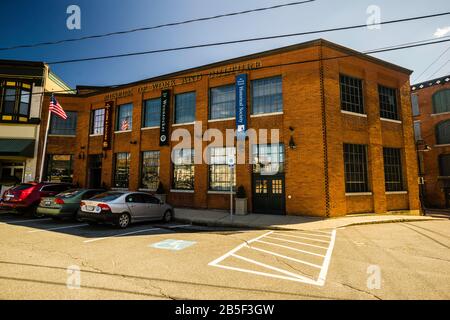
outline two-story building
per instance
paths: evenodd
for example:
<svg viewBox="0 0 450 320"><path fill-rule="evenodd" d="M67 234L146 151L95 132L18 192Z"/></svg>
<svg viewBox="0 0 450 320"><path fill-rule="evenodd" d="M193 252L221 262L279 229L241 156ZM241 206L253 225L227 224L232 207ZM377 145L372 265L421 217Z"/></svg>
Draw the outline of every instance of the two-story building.
<svg viewBox="0 0 450 320"><path fill-rule="evenodd" d="M420 168L419 172L423 183L422 188L423 200L426 207L450 208L450 75L419 83L411 86L415 136L417 143L417 149Z"/></svg>
<svg viewBox="0 0 450 320"><path fill-rule="evenodd" d="M37 152L40 138L41 116L44 92L54 91L59 92L71 89L53 73L49 69L47 65L41 62L18 61L8 60L0 60L0 189L4 189L10 185L20 182L33 181L39 173L37 165Z"/></svg>
<svg viewBox="0 0 450 320"><path fill-rule="evenodd" d="M46 179L56 181L68 180L83 186L105 186L118 189L155 191L160 181L166 190L168 201L178 207L229 209L229 189L241 185L247 192L249 211L259 213L322 216L339 216L358 213L383 213L395 211L419 214L418 179L410 96L409 70L324 40L316 40L220 62L114 87L82 87L77 95L55 96L69 116L67 121L52 119L46 157ZM209 130L216 136L225 135L227 130L237 130L242 136L225 145L211 146L212 138L205 133ZM236 155L245 157L245 162L230 166L230 160ZM269 129L267 141L254 139L254 133L258 134ZM193 137L183 145L179 145L182 135ZM196 157L203 153L209 161L196 162ZM43 122L49 113L43 112ZM248 133L243 141L242 132ZM43 104L48 105L49 95ZM270 135L277 130L279 135Z"/></svg>

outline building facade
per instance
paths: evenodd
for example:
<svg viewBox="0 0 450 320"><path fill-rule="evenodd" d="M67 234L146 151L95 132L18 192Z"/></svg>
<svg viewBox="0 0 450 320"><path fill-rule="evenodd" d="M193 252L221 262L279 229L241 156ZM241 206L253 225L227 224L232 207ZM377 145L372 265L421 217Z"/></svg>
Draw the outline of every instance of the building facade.
<svg viewBox="0 0 450 320"><path fill-rule="evenodd" d="M82 186L103 186L120 189L155 191L160 181L167 194L168 201L176 206L216 209L229 209L229 191L232 186L244 186L250 212L331 217L357 213L384 213L397 210L419 215L417 166L411 110L409 76L411 71L324 40L317 40L208 65L116 87L82 87L77 95L56 97L69 115L69 122L53 121L48 141L45 179L57 181L70 180ZM221 147L210 147L212 138L204 133L209 129L218 134L231 130L249 129L245 143L235 141ZM199 144L191 143L180 148L178 139L182 132L200 140ZM254 141L249 132L260 133L264 129L270 130L266 142ZM233 169L228 164L235 154L245 157L245 163L237 163ZM203 151L210 162L197 163L193 159ZM271 136L277 129L278 135Z"/></svg>
<svg viewBox="0 0 450 320"><path fill-rule="evenodd" d="M69 90L68 86L49 70L48 66L40 62L0 60L0 190L18 182L34 181L39 173L37 165L37 152L39 143L40 133L43 92Z"/></svg>
<svg viewBox="0 0 450 320"><path fill-rule="evenodd" d="M416 84L411 87L415 135L417 146L418 156L420 167L420 173L423 182L422 189L424 204L429 207L450 208L450 76L443 77Z"/></svg>

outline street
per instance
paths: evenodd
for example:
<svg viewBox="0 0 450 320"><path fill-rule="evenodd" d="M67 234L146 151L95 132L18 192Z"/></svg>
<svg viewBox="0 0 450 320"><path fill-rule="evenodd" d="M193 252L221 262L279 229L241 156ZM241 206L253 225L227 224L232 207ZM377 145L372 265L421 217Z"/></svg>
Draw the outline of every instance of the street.
<svg viewBox="0 0 450 320"><path fill-rule="evenodd" d="M363 225L327 230L303 231L228 229L187 225L175 222L166 224L158 223L136 224L125 230L119 230L107 225L92 226L74 221L54 221L50 219L38 219L2 213L0 217L0 299L284 299L450 299L450 220Z"/></svg>

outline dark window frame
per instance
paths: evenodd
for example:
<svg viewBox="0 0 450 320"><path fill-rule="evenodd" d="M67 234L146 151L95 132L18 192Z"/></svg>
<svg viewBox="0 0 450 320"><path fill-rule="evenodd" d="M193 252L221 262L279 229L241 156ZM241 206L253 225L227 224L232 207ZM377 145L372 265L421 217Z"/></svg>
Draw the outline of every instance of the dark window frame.
<svg viewBox="0 0 450 320"><path fill-rule="evenodd" d="M119 152L114 154L114 164L113 162L114 170L112 184L113 188L128 189L129 187L129 181L130 168L131 160L131 153L129 152ZM125 155L125 170L125 174L119 172L118 164L118 160L124 160L124 159L119 159L118 156L123 156L121 155ZM126 176L126 179L122 179L121 175L122 176ZM120 179L118 179L119 177L120 175Z"/></svg>
<svg viewBox="0 0 450 320"><path fill-rule="evenodd" d="M385 184L385 188L386 192L390 192L405 191L404 186L403 172L402 159L402 149L398 148L392 148L384 147L383 150L384 170Z"/></svg>
<svg viewBox="0 0 450 320"><path fill-rule="evenodd" d="M51 175L53 169L55 168L54 161L63 161L68 162L68 175L60 175L60 177L67 177L70 179L66 179L62 178L58 181L60 182L67 182L71 183L73 180L73 169L74 158L73 154L47 154L45 158L46 160L45 180L48 181L53 182L57 182L57 180L54 180L50 178L58 176L56 175ZM62 156L69 157L69 160L56 160L53 158L58 156ZM62 181L62 179L66 180Z"/></svg>
<svg viewBox="0 0 450 320"><path fill-rule="evenodd" d="M261 115L275 113L280 113L284 112L283 89L283 79L282 75L273 76L267 77L251 80L250 86L251 98L251 115ZM257 96L255 93L256 87L255 89L255 84L266 82L272 80L280 80L275 84L280 86L280 92L277 92L270 95L269 94L265 95ZM269 104L269 107L267 109L267 102L261 103L259 106L257 102L256 104L257 99L262 98L266 99L273 96L276 98L270 98L276 101L275 105ZM264 107L264 111L260 111L256 112L257 108L261 108Z"/></svg>
<svg viewBox="0 0 450 320"><path fill-rule="evenodd" d="M436 124L435 129L435 134L436 144L439 145L443 145L450 144L450 119L448 120L444 120ZM441 136L441 131L440 133L441 128L445 128L446 130L447 135Z"/></svg>
<svg viewBox="0 0 450 320"><path fill-rule="evenodd" d="M32 97L33 84L28 82L19 81L13 80L0 80L0 115L10 116L17 117L23 117L28 119L30 118ZM6 91L9 89L14 90L14 100L12 108L13 108L12 112L4 112L5 101L9 94L7 96ZM21 112L22 103L27 103L27 113L21 113ZM22 102L22 96L24 95L28 95L28 99L26 102ZM15 85L8 85L8 82L13 82ZM26 88L27 85L30 88Z"/></svg>
<svg viewBox="0 0 450 320"><path fill-rule="evenodd" d="M349 112L362 114L366 114L365 108L364 89L364 83L363 79L355 77L340 73L339 76L340 100L341 110Z"/></svg>
<svg viewBox="0 0 450 320"><path fill-rule="evenodd" d="M133 111L134 107L132 102L123 104L117 106L116 116L115 131L120 132L124 132L131 131L133 127ZM121 114L122 108L124 108L125 107L130 107L131 112L128 116L130 120L128 124L129 128L126 130L121 130L121 122L123 119L120 114Z"/></svg>
<svg viewBox="0 0 450 320"><path fill-rule="evenodd" d="M220 85L222 86L213 87L209 89L209 106L208 119L213 120L228 119L235 118L236 108L236 89L235 84ZM214 94L215 90L227 89L232 87L232 99L215 103L214 98ZM222 111L226 110L225 108L217 111L214 110L214 108L220 105L224 105L228 104L229 102L232 106L230 107L231 111L229 109L227 116L219 117L214 115L215 113L219 113Z"/></svg>
<svg viewBox="0 0 450 320"><path fill-rule="evenodd" d="M161 98L159 97L155 98L147 99L143 101L142 116L142 128L160 127L161 115ZM157 115L156 119L152 119L154 121L149 124L146 122L148 121L147 116L147 108L150 106L147 104L151 102L157 102L156 107L156 112L154 111L150 114Z"/></svg>
<svg viewBox="0 0 450 320"><path fill-rule="evenodd" d="M440 90L435 92L432 96L432 102L433 114L438 114L450 112L450 89L446 88ZM440 110L438 110L437 101L438 97L440 99L439 103L447 103L447 104L444 111ZM444 94L443 98L440 96Z"/></svg>
<svg viewBox="0 0 450 320"><path fill-rule="evenodd" d="M49 131L49 135L66 136L76 136L77 131L78 119L78 112L76 111L65 111L66 115L67 115L67 119L65 120L52 113L51 114L50 127ZM57 128L53 127L57 124L60 125L64 125L61 127ZM72 127L68 128L67 124L71 124L74 126ZM74 119L73 115L75 115ZM71 121L73 122L68 122Z"/></svg>
<svg viewBox="0 0 450 320"><path fill-rule="evenodd" d="M191 123L195 121L196 113L197 95L196 91L187 91L189 92L184 92L175 94L174 99L174 109L173 124L187 124ZM182 120L177 117L181 116L178 114L180 106L180 101L179 103L178 99L183 96L187 96L188 95L193 95L194 99L193 112L192 119L188 117L188 120ZM182 117L187 118L186 114ZM188 109L187 108L187 107L181 107L182 108Z"/></svg>
<svg viewBox="0 0 450 320"><path fill-rule="evenodd" d="M158 187L160 180L160 151L158 150L146 150L148 151L143 151L141 152L140 171L140 184L141 188L151 190L156 190ZM150 154L155 155L157 154L157 165L153 164L146 167L150 167L153 168L157 167L157 171L156 169L158 179L156 179L158 180L153 182L154 184L153 186L149 187L149 185L145 185L143 182L144 176L146 173L144 173L145 166L144 165L145 157L146 153L148 155ZM154 156L152 160L156 159Z"/></svg>
<svg viewBox="0 0 450 320"><path fill-rule="evenodd" d="M361 144L344 143L343 146L344 170L345 184L345 193L361 193L370 192L369 176L368 169L368 158L367 145Z"/></svg>
<svg viewBox="0 0 450 320"><path fill-rule="evenodd" d="M443 177L445 176L446 177L450 176L450 154L440 154L438 157L439 175ZM447 160L448 164L449 165L444 165L444 160Z"/></svg>
<svg viewBox="0 0 450 320"><path fill-rule="evenodd" d="M190 150L190 162L180 161L180 163L176 163L177 161L176 155L173 156L172 173L172 188L175 190L183 190L194 191L195 187L195 166L194 162L195 156L195 152L194 148L188 149L185 148L181 149L174 149L171 151L177 153L182 149L181 154L185 152L185 150ZM187 179L180 179L187 176ZM181 155L181 159L183 159L183 154Z"/></svg>
<svg viewBox="0 0 450 320"><path fill-rule="evenodd" d="M400 120L398 106L398 89L378 84L378 89L380 114L380 118L395 120ZM394 101L389 101L392 99Z"/></svg>
<svg viewBox="0 0 450 320"><path fill-rule="evenodd" d="M104 125L105 121L106 109L104 108L100 108L96 109L91 110L91 117L90 134L93 135L103 135L105 129ZM102 111L103 115L98 116L97 113ZM101 132L95 132L100 129ZM101 120L97 120L100 119L101 117Z"/></svg>

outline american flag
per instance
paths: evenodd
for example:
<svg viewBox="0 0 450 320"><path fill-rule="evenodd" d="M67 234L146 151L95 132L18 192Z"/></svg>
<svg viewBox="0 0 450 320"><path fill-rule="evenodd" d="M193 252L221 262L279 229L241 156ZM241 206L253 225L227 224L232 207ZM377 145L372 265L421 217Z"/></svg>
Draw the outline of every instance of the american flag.
<svg viewBox="0 0 450 320"><path fill-rule="evenodd" d="M51 96L49 110L59 117L65 120L67 119L67 115L59 103L53 95Z"/></svg>
<svg viewBox="0 0 450 320"><path fill-rule="evenodd" d="M121 123L121 131L125 131L129 130L129 124L127 118L125 119L123 119Z"/></svg>

